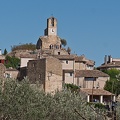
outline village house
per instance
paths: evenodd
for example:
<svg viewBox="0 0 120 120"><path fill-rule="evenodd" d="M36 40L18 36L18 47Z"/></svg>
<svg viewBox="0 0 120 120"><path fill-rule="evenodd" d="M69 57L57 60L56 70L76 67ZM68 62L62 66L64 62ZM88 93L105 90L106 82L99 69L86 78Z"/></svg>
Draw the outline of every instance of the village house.
<svg viewBox="0 0 120 120"><path fill-rule="evenodd" d="M43 91L53 93L58 90L60 91L62 88L62 65L60 61L56 58L50 56L42 59L36 60L31 60L28 62L27 69L27 76L31 83L34 84L38 82L40 85L42 90L45 90Z"/></svg>
<svg viewBox="0 0 120 120"><path fill-rule="evenodd" d="M76 70L75 75L75 84L79 86L81 87L79 88L84 88L93 89L91 88L98 89L104 89L105 82L108 80L109 80L109 75L102 72L98 70Z"/></svg>
<svg viewBox="0 0 120 120"><path fill-rule="evenodd" d="M80 93L84 99L88 102L94 102L101 103L105 105L111 105L111 101L114 101L115 103L116 99L115 94L110 93L110 92L103 89L91 89L83 88L85 89L81 88L80 91Z"/></svg>
<svg viewBox="0 0 120 120"><path fill-rule="evenodd" d="M116 69L120 70L120 58L112 58L110 54L109 56L105 55L104 59L104 63L100 66L96 68L102 71L103 70L112 69Z"/></svg>

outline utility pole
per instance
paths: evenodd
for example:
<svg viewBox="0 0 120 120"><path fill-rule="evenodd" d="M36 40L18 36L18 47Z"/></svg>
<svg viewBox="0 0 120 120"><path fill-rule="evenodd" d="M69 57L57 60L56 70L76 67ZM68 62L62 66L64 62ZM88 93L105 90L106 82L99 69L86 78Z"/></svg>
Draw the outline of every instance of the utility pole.
<svg viewBox="0 0 120 120"><path fill-rule="evenodd" d="M94 80L93 78L92 90L92 101L93 103L93 98L94 86Z"/></svg>

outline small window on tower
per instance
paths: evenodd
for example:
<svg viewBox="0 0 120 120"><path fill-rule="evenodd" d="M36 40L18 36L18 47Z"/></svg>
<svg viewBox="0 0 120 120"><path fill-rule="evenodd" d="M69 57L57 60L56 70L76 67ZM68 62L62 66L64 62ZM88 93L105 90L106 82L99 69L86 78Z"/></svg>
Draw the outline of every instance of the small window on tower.
<svg viewBox="0 0 120 120"><path fill-rule="evenodd" d="M54 18L51 18L51 25L54 26Z"/></svg>

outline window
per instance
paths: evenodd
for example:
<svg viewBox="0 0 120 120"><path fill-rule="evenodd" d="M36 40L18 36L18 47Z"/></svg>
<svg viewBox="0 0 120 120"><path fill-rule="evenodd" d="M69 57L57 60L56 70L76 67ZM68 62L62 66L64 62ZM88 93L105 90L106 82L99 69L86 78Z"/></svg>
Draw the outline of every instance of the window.
<svg viewBox="0 0 120 120"><path fill-rule="evenodd" d="M68 64L68 61L66 61L66 64Z"/></svg>
<svg viewBox="0 0 120 120"><path fill-rule="evenodd" d="M54 26L54 18L51 18L51 26Z"/></svg>
<svg viewBox="0 0 120 120"><path fill-rule="evenodd" d="M72 76L72 72L70 72L70 76Z"/></svg>
<svg viewBox="0 0 120 120"><path fill-rule="evenodd" d="M58 55L60 55L60 52L58 52Z"/></svg>
<svg viewBox="0 0 120 120"><path fill-rule="evenodd" d="M96 78L92 77L85 77L85 81L96 81Z"/></svg>

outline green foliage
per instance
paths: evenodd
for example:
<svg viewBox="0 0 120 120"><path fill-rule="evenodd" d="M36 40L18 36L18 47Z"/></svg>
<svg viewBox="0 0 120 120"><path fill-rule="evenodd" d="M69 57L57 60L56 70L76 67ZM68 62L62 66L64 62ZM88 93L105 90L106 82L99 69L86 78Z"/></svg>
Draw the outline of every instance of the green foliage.
<svg viewBox="0 0 120 120"><path fill-rule="evenodd" d="M120 84L120 79L117 79L117 77L120 73L120 70L115 69L112 69L104 71L106 73L110 76L110 80L107 80L105 85L104 88L104 89L113 93L117 95L120 94L120 86L119 88Z"/></svg>
<svg viewBox="0 0 120 120"><path fill-rule="evenodd" d="M120 70L115 69L112 69L108 70L102 71L106 73L111 77L109 78L116 79L116 75L120 74Z"/></svg>
<svg viewBox="0 0 120 120"><path fill-rule="evenodd" d="M11 49L12 51L19 50L33 50L33 51L36 49L36 45L31 43L25 43L27 44L16 45L12 46Z"/></svg>
<svg viewBox="0 0 120 120"><path fill-rule="evenodd" d="M66 88L72 91L73 93L74 91L77 92L78 90L78 93L80 89L77 85L71 84L67 84L67 83L63 86Z"/></svg>
<svg viewBox="0 0 120 120"><path fill-rule="evenodd" d="M6 58L6 63L5 64L6 68L12 67L13 68L18 68L18 67L20 63L20 59L15 57L11 57L7 55Z"/></svg>
<svg viewBox="0 0 120 120"><path fill-rule="evenodd" d="M5 48L3 55L6 55L8 53L6 49Z"/></svg>
<svg viewBox="0 0 120 120"><path fill-rule="evenodd" d="M3 85L3 81L1 79L0 82L0 119L5 119L5 118L9 120L81 120L85 119L86 120L93 120L97 119L102 120L104 119L104 111L100 110L101 111L97 110L99 113L99 114L94 110L93 106L91 106L87 105L85 101L81 98L80 94L75 94L75 93L68 90L64 90L60 92L56 92L55 95L53 95L45 93L44 92L39 90L36 85L30 85L29 81L26 79L25 79L20 82L16 81L17 80L6 79Z"/></svg>
<svg viewBox="0 0 120 120"><path fill-rule="evenodd" d="M61 39L61 44L65 47L67 45L67 41L65 39Z"/></svg>

